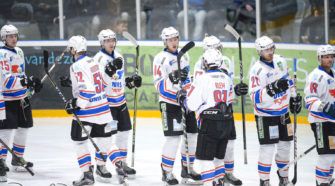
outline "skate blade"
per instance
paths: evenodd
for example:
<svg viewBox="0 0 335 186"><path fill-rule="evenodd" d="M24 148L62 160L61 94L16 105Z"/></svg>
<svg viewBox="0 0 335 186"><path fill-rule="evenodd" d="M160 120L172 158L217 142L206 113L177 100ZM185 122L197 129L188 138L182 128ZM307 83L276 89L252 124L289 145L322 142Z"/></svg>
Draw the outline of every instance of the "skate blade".
<svg viewBox="0 0 335 186"><path fill-rule="evenodd" d="M188 178L182 178L181 183L181 184L190 185L203 185L203 182L200 180L195 180Z"/></svg>
<svg viewBox="0 0 335 186"><path fill-rule="evenodd" d="M136 178L136 174L128 174L127 177L128 179L132 180Z"/></svg>
<svg viewBox="0 0 335 186"><path fill-rule="evenodd" d="M18 166L12 166L13 171L16 172L22 173L27 172L28 172L24 167ZM33 172L34 172L32 167L27 167Z"/></svg>
<svg viewBox="0 0 335 186"><path fill-rule="evenodd" d="M111 179L113 178L104 178L97 175L96 174L96 179L98 182L105 183L111 183Z"/></svg>
<svg viewBox="0 0 335 186"><path fill-rule="evenodd" d="M118 180L119 184L127 186L125 185L128 185L128 181L127 177L122 176L118 176Z"/></svg>

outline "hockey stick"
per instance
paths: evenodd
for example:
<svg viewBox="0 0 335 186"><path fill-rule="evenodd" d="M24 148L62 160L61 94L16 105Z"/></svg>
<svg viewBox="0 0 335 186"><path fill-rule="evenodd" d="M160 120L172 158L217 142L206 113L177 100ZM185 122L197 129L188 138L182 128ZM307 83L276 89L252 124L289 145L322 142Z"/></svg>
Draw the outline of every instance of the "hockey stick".
<svg viewBox="0 0 335 186"><path fill-rule="evenodd" d="M19 159L19 158L7 144L1 139L0 138L0 143L4 146L5 146L6 149L11 153L13 157ZM29 165L22 163L24 162L19 161L20 166L24 168L33 176L34 176L34 172L27 166Z"/></svg>
<svg viewBox="0 0 335 186"><path fill-rule="evenodd" d="M134 167L135 153L136 132L136 127L137 109L137 87L135 87L134 94L134 104L133 125L132 142L132 153L131 166ZM138 62L139 55L139 46L136 40L132 35L127 32L122 32L123 37L129 40L136 48L135 68L135 72L136 76L138 73L139 60Z"/></svg>
<svg viewBox="0 0 335 186"><path fill-rule="evenodd" d="M289 168L292 164L294 164L309 153L310 152L317 146L315 145L312 146L305 151L301 154L295 158L295 159L290 162L285 166L277 170L278 175L280 170L281 171L282 171Z"/></svg>
<svg viewBox="0 0 335 186"><path fill-rule="evenodd" d="M294 159L298 158L297 157L297 132L296 134L297 128L297 113L295 112L293 113L294 117L294 131L293 135L294 143ZM297 91L297 84L296 86L297 78L297 60L295 57L293 60L293 68L294 74L293 78L295 89L297 95L295 96L298 96ZM295 185L297 181L297 161L294 165L294 176L291 182ZM294 109L296 110L296 105L293 106L295 107Z"/></svg>
<svg viewBox="0 0 335 186"><path fill-rule="evenodd" d="M52 85L56 90L58 94L66 105L67 101L65 97L54 81L52 79L48 71L48 64L49 52L45 50L43 51L44 61L44 69L46 74ZM82 129L87 136L90 141L94 147L96 151L97 152L99 153L103 161L106 162L106 160L99 148L90 135L90 134L84 126L80 120L77 114L75 113L73 113L78 124Z"/></svg>
<svg viewBox="0 0 335 186"><path fill-rule="evenodd" d="M241 37L238 33L233 27L228 24L225 25L225 30L226 30L232 34L236 39L238 43L239 51L239 55L240 73L240 83L243 83L243 71L242 56ZM245 111L244 105L245 103L245 97L243 94L241 97L242 121L243 133L243 139L244 157L244 164L247 164L247 151L246 136Z"/></svg>
<svg viewBox="0 0 335 186"><path fill-rule="evenodd" d="M186 156L187 170L189 174L190 172L190 163L189 154L188 141L186 129L186 122L185 115L186 113L182 105L181 107L182 113L182 117L183 131L185 143L185 152ZM192 41L191 41L185 45L179 52L177 56L178 69L179 83L180 89L182 89L182 83L180 77L181 79L181 66L180 61L182 56L189 50L195 46L195 43Z"/></svg>

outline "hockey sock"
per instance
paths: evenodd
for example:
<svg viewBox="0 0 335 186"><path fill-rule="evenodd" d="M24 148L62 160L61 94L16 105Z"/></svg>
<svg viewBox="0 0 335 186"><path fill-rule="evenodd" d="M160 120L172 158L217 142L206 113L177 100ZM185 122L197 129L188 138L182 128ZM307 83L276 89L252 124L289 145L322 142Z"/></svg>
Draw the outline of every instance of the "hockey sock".
<svg viewBox="0 0 335 186"><path fill-rule="evenodd" d="M129 134L129 130L127 131L118 131L117 135L116 133L115 136L115 144L119 150L119 156L118 156L120 160L125 161L127 157L128 142Z"/></svg>
<svg viewBox="0 0 335 186"><path fill-rule="evenodd" d="M334 169L334 162L333 162L330 168L329 175L329 180L331 180L333 175Z"/></svg>
<svg viewBox="0 0 335 186"><path fill-rule="evenodd" d="M187 133L188 143L188 152L190 166L192 167L194 163L195 159L195 155L197 139L197 133ZM187 158L185 144L184 137L182 137L181 152L182 162L183 166L187 166Z"/></svg>
<svg viewBox="0 0 335 186"><path fill-rule="evenodd" d="M120 150L114 145L116 144L113 144L111 148L109 154L108 152L108 156L113 165L115 165L116 162L121 160Z"/></svg>
<svg viewBox="0 0 335 186"><path fill-rule="evenodd" d="M98 152L95 153L95 158L97 165L104 165L106 164L107 156L107 151L109 146L110 148L111 138L109 137L98 137L100 138L95 138L96 140L97 146L100 148L101 154ZM102 159L101 155L102 153L103 157Z"/></svg>
<svg viewBox="0 0 335 186"><path fill-rule="evenodd" d="M0 138L3 140L6 145L8 145L10 140L11 134L12 136L13 129L3 129L5 130L1 130L0 134ZM5 160L7 156L8 151L6 147L2 144L0 144L0 158Z"/></svg>
<svg viewBox="0 0 335 186"><path fill-rule="evenodd" d="M224 178L226 170L225 172L225 164L223 159L220 159L214 158L214 161L213 161L215 168L215 181L218 181L218 179L223 178Z"/></svg>
<svg viewBox="0 0 335 186"><path fill-rule="evenodd" d="M289 163L290 155L290 150L291 142L289 141L279 141L279 143L277 145L277 152L275 158L275 159L277 166L279 169L284 167ZM286 170L280 171L280 176L283 177L288 177L288 169L284 169Z"/></svg>
<svg viewBox="0 0 335 186"><path fill-rule="evenodd" d="M229 173L233 173L234 167L234 144L235 140L228 140L228 145L227 143L226 151L224 159L225 172Z"/></svg>
<svg viewBox="0 0 335 186"><path fill-rule="evenodd" d="M272 162L273 154L275 149L275 145L274 144L271 144L267 145L260 145L259 153L258 168L259 175L261 180L268 180L270 179L270 175Z"/></svg>
<svg viewBox="0 0 335 186"><path fill-rule="evenodd" d="M14 153L19 157L23 157L25 149L27 136L28 134L28 128L18 128L14 133L13 150Z"/></svg>
<svg viewBox="0 0 335 186"><path fill-rule="evenodd" d="M212 183L215 177L215 168L213 162L214 161L203 160L199 160L199 162L201 173L201 179L203 183L204 186L211 186L214 184Z"/></svg>
<svg viewBox="0 0 335 186"><path fill-rule="evenodd" d="M328 154L323 154L325 155L318 155L318 160L317 162L315 174L316 174L316 179L319 184L324 183L329 183L329 180L330 168L332 164L334 157L333 153L332 155Z"/></svg>
<svg viewBox="0 0 335 186"><path fill-rule="evenodd" d="M87 140L83 141L76 141L75 143L77 151L78 163L80 168L82 172L86 172L89 171L89 167L91 166L91 156L89 151L88 146Z"/></svg>
<svg viewBox="0 0 335 186"><path fill-rule="evenodd" d="M169 136L164 138L166 139L165 141L162 152L162 167L165 171L170 172L174 169L173 168L175 160L176 155L180 141L180 136Z"/></svg>

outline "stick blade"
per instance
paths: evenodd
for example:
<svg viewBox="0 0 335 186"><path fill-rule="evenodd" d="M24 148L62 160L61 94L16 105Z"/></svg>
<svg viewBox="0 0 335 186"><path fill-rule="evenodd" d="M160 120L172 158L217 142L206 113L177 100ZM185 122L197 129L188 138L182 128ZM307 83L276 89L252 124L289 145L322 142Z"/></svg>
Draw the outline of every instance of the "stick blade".
<svg viewBox="0 0 335 186"><path fill-rule="evenodd" d="M231 25L227 24L226 23L224 27L225 29L226 30L232 34L236 39L236 40L240 39L240 35L238 33Z"/></svg>
<svg viewBox="0 0 335 186"><path fill-rule="evenodd" d="M44 50L43 53L44 67L44 68L46 71L47 73L48 69L48 65L49 53L47 50Z"/></svg>
<svg viewBox="0 0 335 186"><path fill-rule="evenodd" d="M123 33L122 31L122 36L128 40L135 46L137 47L138 45L137 41L129 32L125 31Z"/></svg>

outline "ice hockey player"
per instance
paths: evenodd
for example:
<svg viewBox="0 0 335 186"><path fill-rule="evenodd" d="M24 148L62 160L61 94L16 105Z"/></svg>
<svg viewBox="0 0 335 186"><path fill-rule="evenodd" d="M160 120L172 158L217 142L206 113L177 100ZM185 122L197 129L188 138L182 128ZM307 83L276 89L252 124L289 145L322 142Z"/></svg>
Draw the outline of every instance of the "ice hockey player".
<svg viewBox="0 0 335 186"><path fill-rule="evenodd" d="M25 161L23 157L24 155L29 128L33 127L33 122L30 102L27 96L29 92L33 90L37 93L41 90L43 86L39 78L33 77L27 77L25 73L25 64L24 53L20 48L16 46L19 38L19 33L17 28L12 25L4 25L1 29L1 38L5 45L0 48L0 63L3 75L2 88L2 92L5 102L4 106L2 103L2 110L5 105L6 113L6 119L1 121L0 130L0 138L8 145L14 129L16 129L14 133L13 146L12 150L18 158L13 157L11 163L14 171L22 172L27 170L19 165L26 164L28 168L33 168L33 163ZM8 150L2 145L0 147L0 156L1 160L6 167L6 170L9 171L9 169L6 165L6 159Z"/></svg>
<svg viewBox="0 0 335 186"><path fill-rule="evenodd" d="M199 162L201 169L201 176L204 186L224 186L224 180L225 171L224 166L224 160L228 139L233 129L234 122L232 109L233 93L233 86L231 78L224 72L219 69L222 64L222 56L219 50L211 48L205 51L202 57L205 73L198 78L193 82L189 91L180 90L177 95L177 99L180 104L185 107L185 110L196 111L196 113L199 118L199 124L198 122L199 131L196 150L196 157Z"/></svg>
<svg viewBox="0 0 335 186"><path fill-rule="evenodd" d="M0 86L0 122L2 123L5 118L6 120L6 117L5 102L2 93L2 86ZM7 180L6 173L6 169L5 162L1 160L0 163L0 183L2 182L6 182ZM0 68L0 82L3 82L4 80L3 75L2 68ZM3 61L3 56L1 57L0 55L0 61ZM1 143L0 145L2 145Z"/></svg>
<svg viewBox="0 0 335 186"><path fill-rule="evenodd" d="M130 89L141 86L142 81L141 76L135 74L129 77L125 78L124 65L124 60L121 54L115 50L117 42L116 34L110 29L104 29L98 34L98 38L101 46L101 50L95 55L94 60L98 62L101 65L105 66L108 62L113 61L113 63L119 65L119 69L114 76L110 78L111 82L106 86L106 92L109 104L110 109L114 120L117 121L117 126L114 128L117 129L117 133L115 136L115 144L117 148L113 148L109 155L110 160L116 165L117 169L117 173L122 174L126 174L130 176L134 176L136 174L136 170L128 166L126 161L127 159L128 143L129 133L131 129L131 124L130 117L126 101L125 94L124 86L126 86ZM118 169L118 167L122 167L123 171Z"/></svg>
<svg viewBox="0 0 335 186"><path fill-rule="evenodd" d="M165 47L164 50L157 54L154 59L153 70L154 85L159 95L160 110L162 114L162 122L165 139L165 141L162 152L162 160L161 164L162 170L162 180L168 185L177 185L179 182L172 173L176 155L181 139L183 132L182 116L181 108L177 100L177 91L181 89L178 84L181 80L184 90L190 87L189 67L189 58L187 54L184 55L181 60L181 76L179 79L178 72L177 56L179 51L178 47L179 43L179 33L174 27L167 27L162 30L161 36ZM193 164L195 159L195 152L197 133L196 121L194 112L185 114L186 124L186 129L188 141L190 173L187 170L187 156L185 153L185 144L183 139L181 149L182 159L182 168L181 175L183 183L189 183L200 184L200 174L196 173L193 168Z"/></svg>
<svg viewBox="0 0 335 186"><path fill-rule="evenodd" d="M335 72L332 68L334 62L335 49L330 45L322 45L317 48L318 67L313 70L308 76L304 92L305 94L305 99L306 107L309 111L308 115L308 119L314 134L318 155L315 175L316 173L316 186L329 186L331 185L330 181L332 172L331 168L335 160L334 156L335 152L334 139L335 141L335 104L334 106L335 98L335 77L334 79Z"/></svg>
<svg viewBox="0 0 335 186"><path fill-rule="evenodd" d="M266 36L263 36L255 40L256 49L260 57L258 61L255 62L251 68L249 82L251 99L253 103L258 136L260 147L259 151L258 168L260 179L260 185L265 186L270 185L270 174L273 156L276 149L275 160L278 168L282 168L289 162L291 141L293 140L293 135L292 126L289 115L288 108L289 106L290 111L298 114L301 110L301 96L293 97L296 93L293 81L289 79L288 67L285 59L281 56L274 54L275 50L275 45L272 39ZM279 186L286 186L291 184L288 178L288 169L279 172Z"/></svg>
<svg viewBox="0 0 335 186"><path fill-rule="evenodd" d="M109 76L113 76L116 72L117 66L111 62L108 63L104 69L94 60L86 55L87 47L87 40L82 36L77 35L70 38L68 42L68 50L73 58L74 62L70 67L70 77L72 84L73 99L68 100L65 109L70 114L74 113L78 116L82 123L89 133L92 138L97 138L96 143L101 150L102 153L107 151L110 146L109 143L112 132L112 123L113 119L109 108L107 99L104 88L107 82L108 82L104 72ZM73 118L71 130L71 138L75 143L78 159L78 163L83 174L79 180L72 183L75 186L89 185L94 184L93 167L91 160L90 151L88 145L88 137L83 130L76 119ZM111 178L111 174L106 169L105 164L101 162L106 160L107 156L106 152L103 157L99 154L97 155L98 161L97 160L96 175L103 180L107 180Z"/></svg>
<svg viewBox="0 0 335 186"><path fill-rule="evenodd" d="M234 185L242 185L242 181L234 176L233 172L234 170L234 143L236 138L236 134L235 125L234 123L232 133L230 134L229 139L227 146L224 160L225 176L225 181L226 183L230 183ZM222 55L222 49L223 47L220 40L217 37L213 36L205 36L204 40L203 41L203 46L204 52L208 50L209 49L215 49L219 50ZM222 71L226 73L231 79L233 83L233 78L234 76L233 71L230 70L230 66L232 63L230 59L226 56L222 56L222 63L219 68ZM202 55L200 59L199 59L195 65L194 70L194 77L195 79L202 76L201 75L205 73L205 68L203 62ZM248 85L244 84L238 84L238 86L236 86L235 93L238 96L242 95L246 95L248 92Z"/></svg>

